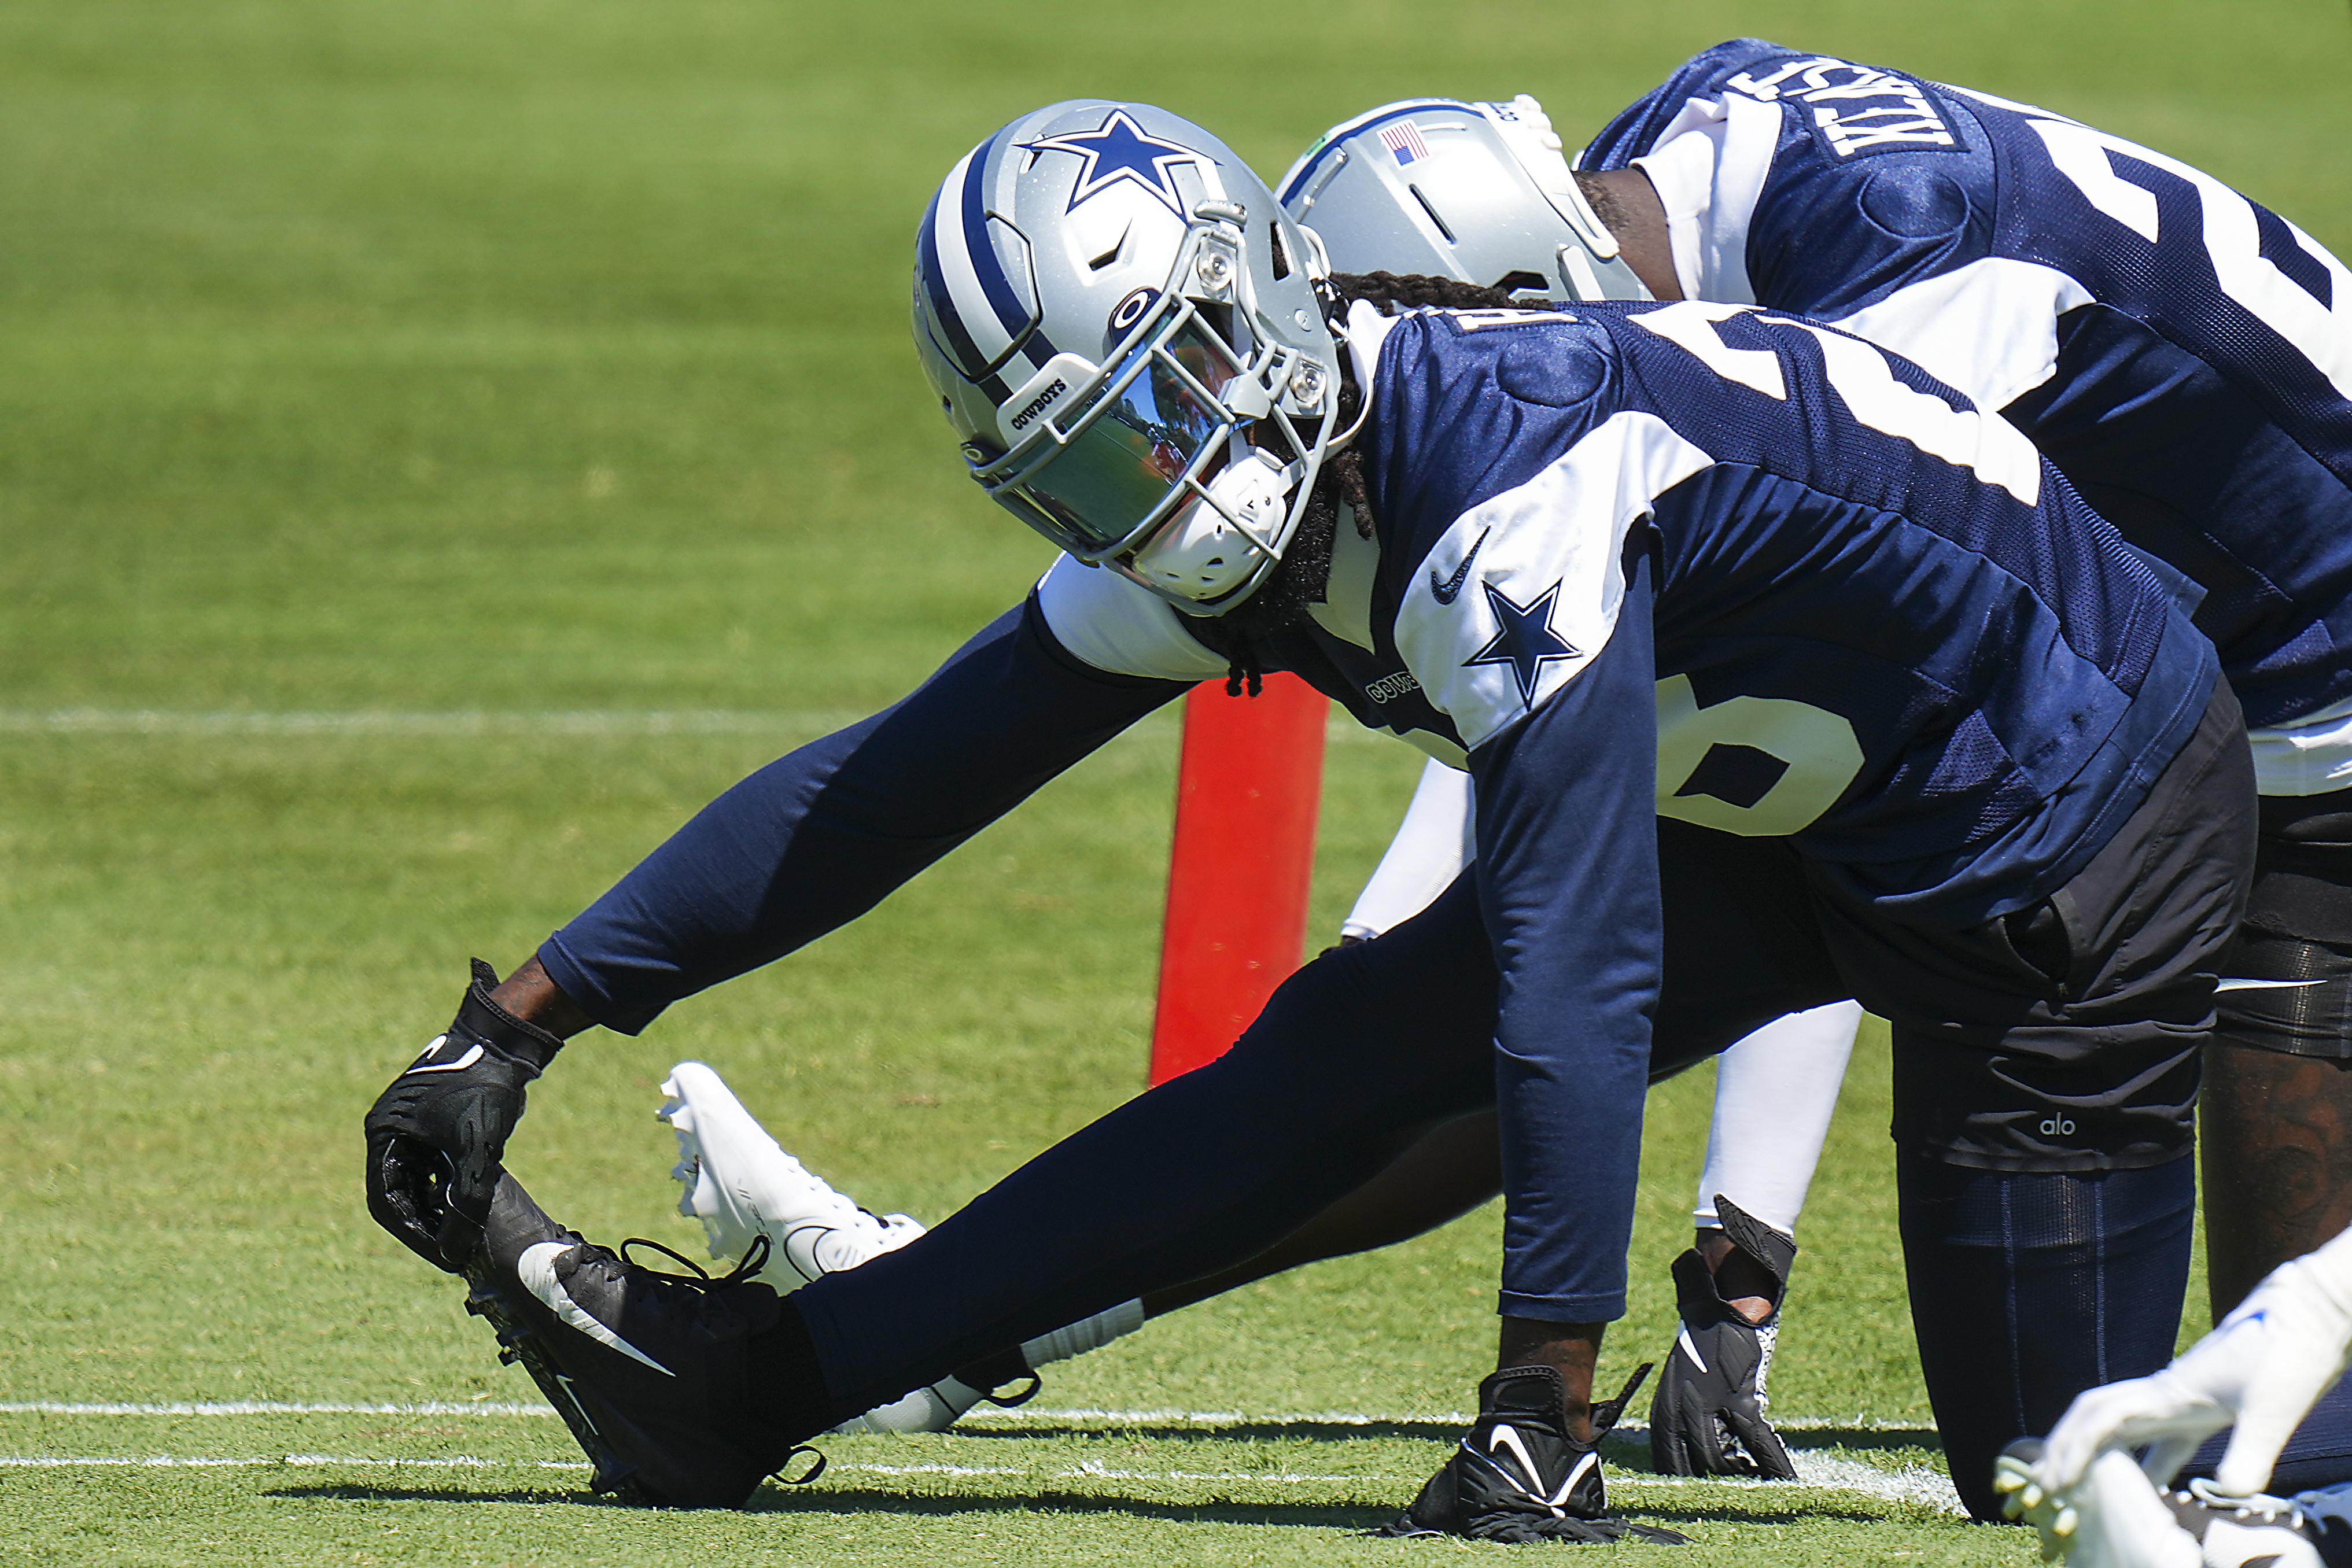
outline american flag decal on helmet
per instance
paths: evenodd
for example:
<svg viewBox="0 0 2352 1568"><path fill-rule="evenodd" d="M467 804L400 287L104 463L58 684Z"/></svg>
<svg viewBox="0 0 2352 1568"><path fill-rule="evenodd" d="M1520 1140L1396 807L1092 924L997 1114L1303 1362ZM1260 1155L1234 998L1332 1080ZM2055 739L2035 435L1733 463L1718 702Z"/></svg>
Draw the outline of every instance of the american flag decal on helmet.
<svg viewBox="0 0 2352 1568"><path fill-rule="evenodd" d="M1415 122L1406 119L1383 128L1379 132L1379 139L1394 155L1399 165L1406 165L1430 157L1430 150Z"/></svg>

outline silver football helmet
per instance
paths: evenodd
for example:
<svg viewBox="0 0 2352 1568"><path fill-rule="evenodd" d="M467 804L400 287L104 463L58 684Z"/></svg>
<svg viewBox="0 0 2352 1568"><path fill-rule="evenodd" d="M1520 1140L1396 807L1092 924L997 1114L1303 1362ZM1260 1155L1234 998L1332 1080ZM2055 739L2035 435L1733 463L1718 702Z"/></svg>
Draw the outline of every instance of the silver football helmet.
<svg viewBox="0 0 2352 1568"><path fill-rule="evenodd" d="M918 352L976 479L990 496L1075 558L1115 569L1193 615L1217 615L1241 602L1264 581L1288 545L1335 428L1340 375L1338 346L1316 283L1327 272L1313 245L1245 163L1202 128L1150 105L1073 99L1021 117L982 142L953 168L921 221L912 303Z"/></svg>
<svg viewBox="0 0 2352 1568"><path fill-rule="evenodd" d="M1291 167L1279 190L1286 212L1320 236L1335 270L1352 273L1381 270L1452 277L1480 286L1579 300L1652 298L1620 255L1618 243L1579 190L1548 117L1536 99L1523 95L1507 103L1414 99L1378 108L1333 128Z"/></svg>

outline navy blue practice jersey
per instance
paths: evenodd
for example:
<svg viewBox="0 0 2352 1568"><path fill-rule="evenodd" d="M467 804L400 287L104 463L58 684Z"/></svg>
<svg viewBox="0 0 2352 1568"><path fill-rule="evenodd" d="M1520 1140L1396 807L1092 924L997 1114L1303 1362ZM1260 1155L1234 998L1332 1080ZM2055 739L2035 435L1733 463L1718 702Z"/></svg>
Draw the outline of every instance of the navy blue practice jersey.
<svg viewBox="0 0 2352 1568"><path fill-rule="evenodd" d="M1501 1026L1506 1147L1576 1150L1575 1211L1506 1257L1506 1306L1537 1316L1597 1320L1619 1311L1660 940L1654 815L1664 811L1741 833L1787 835L1828 879L1897 920L1954 929L2034 902L2104 845L2200 716L2218 674L2213 653L2185 615L2185 586L2125 543L2011 425L1874 345L1817 324L1755 308L1694 302L1521 312L1351 313L1355 350L1380 344L1363 446L1377 539L1370 549L1342 535L1333 582L1313 622L1262 649L1381 728L1420 716L1412 738L1461 745L1476 780L1479 885L1504 988ZM1209 672L1174 613L1122 579L1066 564L1048 575L1040 598L1058 640L1083 658L1136 675Z"/></svg>
<svg viewBox="0 0 2352 1568"><path fill-rule="evenodd" d="M2253 727L2306 723L2352 698L2352 274L2307 235L2200 171L2055 113L1871 67L1744 39L1705 51L1617 118L1580 155L1581 168L1643 168L1666 204L1675 268L1686 297L1766 305L1832 321L1895 350L2015 422L2129 539L2175 565L2206 591L2198 614ZM2284 792L2342 786L2322 768Z"/></svg>

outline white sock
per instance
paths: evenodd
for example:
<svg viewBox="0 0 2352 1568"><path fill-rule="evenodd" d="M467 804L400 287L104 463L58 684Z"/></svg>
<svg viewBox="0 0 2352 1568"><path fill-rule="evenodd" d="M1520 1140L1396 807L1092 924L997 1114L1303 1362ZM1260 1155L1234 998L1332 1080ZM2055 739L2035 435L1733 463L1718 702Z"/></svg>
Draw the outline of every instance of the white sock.
<svg viewBox="0 0 2352 1568"><path fill-rule="evenodd" d="M836 1434L932 1432L945 1430L986 1398L991 1391L975 1388L951 1376L843 1423L833 1429ZM1140 1328L1146 1320L1140 1300L1131 1301L1022 1344L1022 1356L1032 1370L1096 1350Z"/></svg>
<svg viewBox="0 0 2352 1568"><path fill-rule="evenodd" d="M1705 1228L1718 1225L1714 1198L1719 1193L1765 1224L1792 1235L1821 1154L1862 1014L1859 1003L1843 1001L1785 1016L1745 1037L1720 1056L1708 1148L1694 1211L1694 1225Z"/></svg>
<svg viewBox="0 0 2352 1568"><path fill-rule="evenodd" d="M1139 1330L1146 1321L1140 1299L1131 1300L1085 1320L1024 1343L1020 1351L1032 1370L1096 1350Z"/></svg>

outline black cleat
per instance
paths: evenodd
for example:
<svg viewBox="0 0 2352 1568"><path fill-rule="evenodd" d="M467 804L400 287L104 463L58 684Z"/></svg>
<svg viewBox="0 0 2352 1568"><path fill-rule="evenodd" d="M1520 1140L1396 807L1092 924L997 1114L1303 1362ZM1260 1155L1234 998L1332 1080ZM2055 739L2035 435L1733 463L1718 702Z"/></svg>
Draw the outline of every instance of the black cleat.
<svg viewBox="0 0 2352 1568"><path fill-rule="evenodd" d="M1509 1542L1549 1541L1606 1542L1630 1537L1659 1543L1685 1544L1687 1539L1672 1531L1630 1521L1608 1513L1598 1445L1650 1369L1644 1363L1616 1398L1593 1407L1591 1443L1579 1442L1567 1432L1565 1386L1557 1369L1543 1365L1501 1370L1480 1384L1480 1413L1453 1454L1404 1513L1373 1533L1388 1537L1455 1536Z"/></svg>
<svg viewBox="0 0 2352 1568"><path fill-rule="evenodd" d="M502 1361L522 1364L565 1422L594 1467L593 1489L646 1507L738 1508L748 1502L762 1480L791 1461L806 1435L778 1423L774 1404L754 1396L756 1340L777 1329L787 1310L772 1287L745 1279L758 1265L717 1279L659 1274L592 1243L550 1220L509 1175L499 1180L480 1251L467 1263L468 1311L486 1319L499 1333ZM824 1463L816 1462L794 1481L813 1480Z"/></svg>
<svg viewBox="0 0 2352 1568"><path fill-rule="evenodd" d="M1678 1256L1672 1266L1682 1324L1652 1402L1650 1428L1654 1468L1664 1474L1744 1476L1794 1480L1797 1475L1783 1442L1769 1422L1767 1385L1788 1279L1798 1249L1791 1237L1752 1218L1719 1194L1715 1200L1722 1228L1739 1251L1764 1267L1774 1280L1773 1311L1761 1323L1750 1324L1724 1301L1711 1270L1695 1249Z"/></svg>

